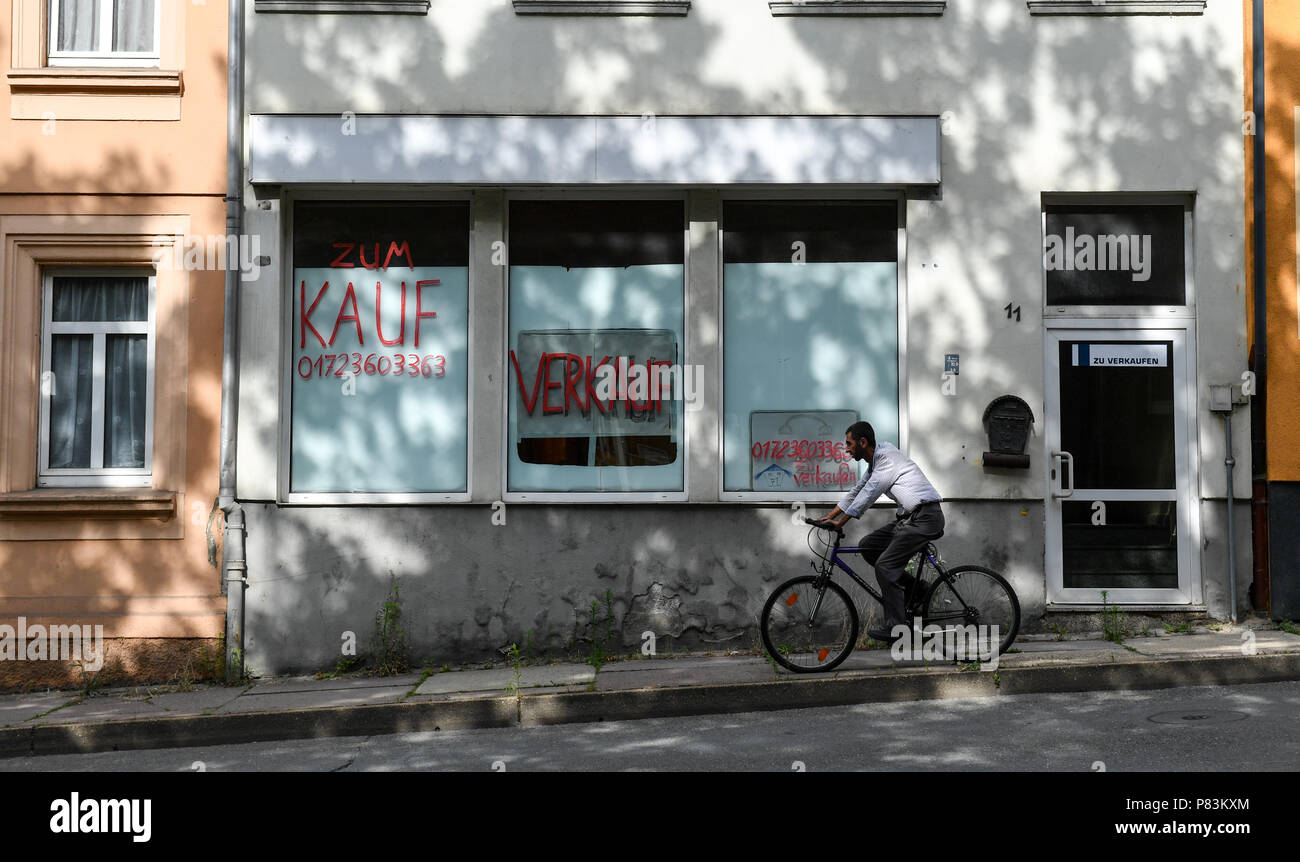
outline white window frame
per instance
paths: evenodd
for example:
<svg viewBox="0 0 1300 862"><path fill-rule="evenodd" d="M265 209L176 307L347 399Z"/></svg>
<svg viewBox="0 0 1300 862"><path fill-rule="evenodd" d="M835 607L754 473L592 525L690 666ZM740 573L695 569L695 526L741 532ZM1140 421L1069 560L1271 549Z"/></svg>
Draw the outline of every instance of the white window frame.
<svg viewBox="0 0 1300 862"><path fill-rule="evenodd" d="M1111 318L1130 319L1135 318L1196 319L1194 280L1195 260L1194 252L1195 228L1194 216L1195 192L1151 193L1042 193L1040 201L1040 214L1039 269L1041 281L1040 292L1045 320L1081 318ZM1159 306L1114 305L1069 305L1047 304L1047 271L1045 261L1047 207L1058 205L1133 206L1179 205L1183 207L1185 302L1181 305Z"/></svg>
<svg viewBox="0 0 1300 862"><path fill-rule="evenodd" d="M157 279L154 271L126 268L115 269L80 269L50 270L42 274L43 298L41 316L41 380L39 402L38 487L151 487L153 473ZM103 468L104 403L106 379L106 337L111 334L142 334L146 336L147 352L146 408L144 468ZM53 335L89 335L93 337L92 366L91 467L51 469L49 465L50 400L53 394L51 360ZM56 322L52 320L53 279L60 276L91 277L148 277L148 312L146 321L78 321Z"/></svg>
<svg viewBox="0 0 1300 862"><path fill-rule="evenodd" d="M692 357L689 328L692 311L690 299L691 257L688 188L656 189L631 187L619 189L569 188L561 190L506 190L503 214L503 231L508 249L511 237L509 219L510 204L514 201L589 201L671 200L681 203L683 218L682 236L683 250L683 327L680 364L686 368ZM664 491L509 491L510 448L515 444L510 435L509 413L514 391L509 384L502 390L502 497L503 502L603 503L686 502L689 498L690 453L687 428L690 412L683 410L683 421L680 427L679 458L682 464L682 486L680 490ZM505 292L503 299L502 340L507 352L501 358L503 379L511 381L508 357L510 313L510 271L507 265Z"/></svg>
<svg viewBox="0 0 1300 862"><path fill-rule="evenodd" d="M358 204L396 203L462 202L469 205L470 223L466 241L469 248L467 330L466 354L472 364L475 348L474 325L479 309L473 277L473 202L470 192L399 189L378 189L370 187L348 189L334 188L296 190L281 197L280 241L284 266L280 277L281 327L280 356L281 370L278 475L277 480L278 502L287 505L333 506L422 505L445 503L470 503L473 498L473 467L477 449L473 429L475 379L473 372L468 375L466 397L467 446L466 453L466 490L441 492L344 492L292 491L292 443L294 360L294 272L294 203L354 201Z"/></svg>
<svg viewBox="0 0 1300 862"><path fill-rule="evenodd" d="M112 40L114 19L113 10L113 0L96 0L100 8L97 42L99 47L92 51L61 51L56 47L61 0L48 0L48 12L49 24L47 65L52 66L93 67L159 67L161 55L161 7L164 0L152 0L154 15L154 44L150 52L111 51Z"/></svg>
<svg viewBox="0 0 1300 862"><path fill-rule="evenodd" d="M725 264L723 255L725 227L724 213L727 203L755 200L796 200L814 203L825 201L845 201L869 203L895 202L897 206L897 327L899 450L907 454L909 441L909 377L906 373L908 353L907 349L908 315L907 290L907 199L902 192L889 193L878 190L796 190L775 188L769 190L729 193L722 196L718 215L717 254L719 325L719 372L720 414L724 412L726 403L725 380L726 345L725 318ZM719 500L730 502L799 502L819 504L835 504L845 495L842 491L775 492L749 490L745 491L725 489L725 425L721 420L718 424L717 451ZM880 505L887 503L893 508L893 502L885 499Z"/></svg>

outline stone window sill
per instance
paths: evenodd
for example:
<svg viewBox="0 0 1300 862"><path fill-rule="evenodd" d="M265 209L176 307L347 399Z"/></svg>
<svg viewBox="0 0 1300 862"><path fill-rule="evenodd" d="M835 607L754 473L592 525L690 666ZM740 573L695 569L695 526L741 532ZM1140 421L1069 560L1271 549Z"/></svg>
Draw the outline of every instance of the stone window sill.
<svg viewBox="0 0 1300 862"><path fill-rule="evenodd" d="M181 95L183 87L181 72L155 69L91 68L51 67L38 69L10 69L7 76L11 92L17 94L74 95L120 94L139 95Z"/></svg>
<svg viewBox="0 0 1300 862"><path fill-rule="evenodd" d="M800 0L800 2L772 0L769 4L772 16L885 16L892 17L915 16L942 16L946 7L946 0Z"/></svg>
<svg viewBox="0 0 1300 862"><path fill-rule="evenodd" d="M51 488L0 494L0 519L92 518L169 520L176 515L177 494L169 491L121 488L89 489Z"/></svg>
<svg viewBox="0 0 1300 862"><path fill-rule="evenodd" d="M1203 15L1206 7L1206 0L1105 0L1099 3L1088 0L1026 0L1030 15L1093 15L1112 16L1135 15Z"/></svg>
<svg viewBox="0 0 1300 862"><path fill-rule="evenodd" d="M254 8L257 13L305 13L328 14L398 14L427 15L431 0L255 0Z"/></svg>
<svg viewBox="0 0 1300 862"><path fill-rule="evenodd" d="M684 16L688 14L691 6L690 0L512 0L516 15L569 15Z"/></svg>

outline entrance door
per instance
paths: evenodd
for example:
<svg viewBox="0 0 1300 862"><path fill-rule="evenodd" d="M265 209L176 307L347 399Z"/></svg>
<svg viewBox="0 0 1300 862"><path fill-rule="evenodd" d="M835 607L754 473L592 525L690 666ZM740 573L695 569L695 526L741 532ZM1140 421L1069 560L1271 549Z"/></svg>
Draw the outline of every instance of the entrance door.
<svg viewBox="0 0 1300 862"><path fill-rule="evenodd" d="M1199 534L1199 513L1193 509L1191 490L1196 471L1195 454L1189 448L1188 417L1190 413L1185 329L1049 329L1046 334L1046 438L1048 461L1047 532L1047 597L1049 603L1101 603L1120 603L1188 604L1199 591L1199 569L1195 539Z"/></svg>

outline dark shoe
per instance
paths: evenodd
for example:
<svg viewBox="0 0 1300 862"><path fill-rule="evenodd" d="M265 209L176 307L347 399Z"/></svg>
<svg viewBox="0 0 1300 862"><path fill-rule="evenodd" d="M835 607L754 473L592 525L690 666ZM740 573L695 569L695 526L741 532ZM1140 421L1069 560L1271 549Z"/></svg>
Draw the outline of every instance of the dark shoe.
<svg viewBox="0 0 1300 862"><path fill-rule="evenodd" d="M871 638L878 641L886 643L891 643L899 638L892 634L892 630L880 629L869 629L866 634Z"/></svg>

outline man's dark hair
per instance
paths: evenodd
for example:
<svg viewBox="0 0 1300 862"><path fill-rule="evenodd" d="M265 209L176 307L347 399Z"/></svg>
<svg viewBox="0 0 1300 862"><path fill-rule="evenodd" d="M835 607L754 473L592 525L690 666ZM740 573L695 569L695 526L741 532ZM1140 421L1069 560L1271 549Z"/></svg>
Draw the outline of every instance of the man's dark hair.
<svg viewBox="0 0 1300 862"><path fill-rule="evenodd" d="M864 421L858 421L846 429L846 433L852 434L856 440L865 438L868 444L873 447L876 445L874 430L870 424Z"/></svg>

